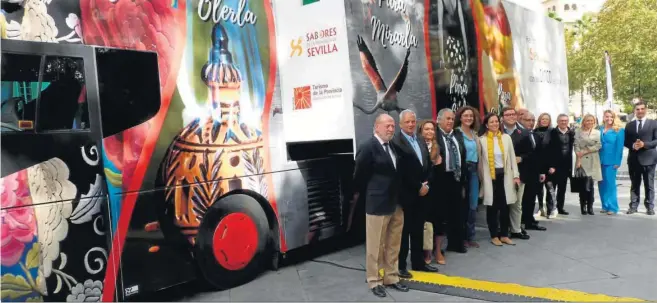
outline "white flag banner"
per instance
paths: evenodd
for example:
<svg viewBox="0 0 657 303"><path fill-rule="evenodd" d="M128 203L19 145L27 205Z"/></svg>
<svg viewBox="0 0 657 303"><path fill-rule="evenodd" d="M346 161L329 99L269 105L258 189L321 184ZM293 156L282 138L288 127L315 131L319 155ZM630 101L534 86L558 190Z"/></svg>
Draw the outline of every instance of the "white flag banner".
<svg viewBox="0 0 657 303"><path fill-rule="evenodd" d="M607 97L607 102L609 109L612 109L613 105L613 90L612 81L611 66L610 57L607 51L605 51L605 63L606 75Z"/></svg>

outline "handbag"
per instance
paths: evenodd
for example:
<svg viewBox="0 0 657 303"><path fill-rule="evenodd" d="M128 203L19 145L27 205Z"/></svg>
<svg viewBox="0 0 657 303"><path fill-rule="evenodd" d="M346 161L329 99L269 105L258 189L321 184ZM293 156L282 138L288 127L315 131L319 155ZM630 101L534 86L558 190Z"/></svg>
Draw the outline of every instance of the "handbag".
<svg viewBox="0 0 657 303"><path fill-rule="evenodd" d="M583 168L579 167L575 171L572 177L570 177L571 192L574 193L586 192L591 190L590 186L591 184L591 177L587 176Z"/></svg>

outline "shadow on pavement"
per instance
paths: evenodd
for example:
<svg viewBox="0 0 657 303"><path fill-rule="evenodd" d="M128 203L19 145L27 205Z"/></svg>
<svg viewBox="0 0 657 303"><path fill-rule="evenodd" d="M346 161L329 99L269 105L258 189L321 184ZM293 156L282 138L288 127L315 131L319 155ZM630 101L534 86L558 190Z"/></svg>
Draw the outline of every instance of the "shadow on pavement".
<svg viewBox="0 0 657 303"><path fill-rule="evenodd" d="M364 242L364 236L347 235L321 241L287 252L284 257L280 259L280 268L295 266L301 263L311 261L316 258L360 245ZM195 281L189 282L166 288L154 293L147 293L141 294L128 298L128 301L135 302L167 302L179 301L191 296L201 293L222 291L209 285L203 280L199 278ZM317 262L326 262L324 261L314 261ZM334 264L336 267L341 265Z"/></svg>

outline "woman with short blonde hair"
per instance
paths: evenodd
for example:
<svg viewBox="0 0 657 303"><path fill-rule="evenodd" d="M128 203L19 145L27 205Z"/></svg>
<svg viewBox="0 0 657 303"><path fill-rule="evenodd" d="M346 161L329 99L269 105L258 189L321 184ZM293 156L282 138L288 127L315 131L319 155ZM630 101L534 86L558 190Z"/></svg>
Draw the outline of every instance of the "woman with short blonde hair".
<svg viewBox="0 0 657 303"><path fill-rule="evenodd" d="M602 180L600 157L598 151L602 148L600 132L596 127L596 120L594 116L590 114L586 114L583 118L580 128L576 130L574 141L574 150L576 154L576 169L581 167L584 171L587 179L585 188L581 189L579 193L581 215L594 215L593 209L594 197L594 182Z"/></svg>

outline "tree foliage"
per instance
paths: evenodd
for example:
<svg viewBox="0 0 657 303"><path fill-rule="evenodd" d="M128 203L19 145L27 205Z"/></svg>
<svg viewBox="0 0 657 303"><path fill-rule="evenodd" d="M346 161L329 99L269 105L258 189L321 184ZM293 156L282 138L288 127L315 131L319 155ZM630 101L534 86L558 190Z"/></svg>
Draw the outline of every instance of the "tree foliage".
<svg viewBox="0 0 657 303"><path fill-rule="evenodd" d="M640 97L650 103L657 103L657 36L654 30L657 19L657 0L607 0L600 11L595 17L585 17L574 25L566 34L566 41L568 49L569 79L574 78L569 84L572 91L583 87L581 81L590 88L594 99L599 102L606 100L606 80L604 60L604 50L608 51L611 58L614 98L618 103L627 104L635 97ZM579 49L572 48L575 43L579 43Z"/></svg>

